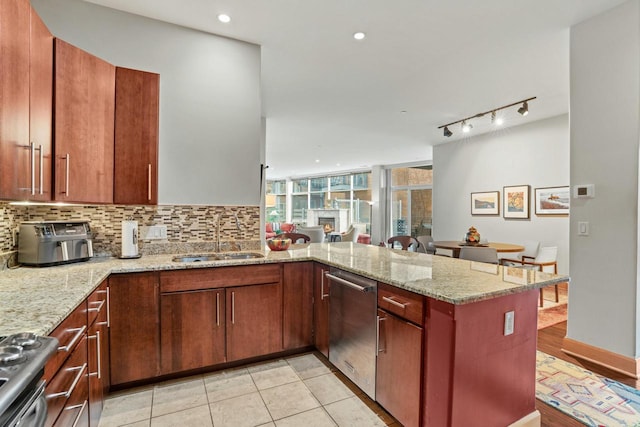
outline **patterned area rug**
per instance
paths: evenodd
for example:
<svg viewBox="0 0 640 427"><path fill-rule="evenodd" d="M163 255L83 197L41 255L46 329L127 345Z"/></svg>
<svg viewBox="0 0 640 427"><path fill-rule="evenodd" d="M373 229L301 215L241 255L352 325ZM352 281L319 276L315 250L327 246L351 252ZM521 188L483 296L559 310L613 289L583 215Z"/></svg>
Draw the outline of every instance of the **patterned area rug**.
<svg viewBox="0 0 640 427"><path fill-rule="evenodd" d="M536 397L540 400L576 419L587 426L600 427L606 427L627 426L640 427L640 391L617 382L593 373L585 369L539 351L536 358L537 370Z"/></svg>

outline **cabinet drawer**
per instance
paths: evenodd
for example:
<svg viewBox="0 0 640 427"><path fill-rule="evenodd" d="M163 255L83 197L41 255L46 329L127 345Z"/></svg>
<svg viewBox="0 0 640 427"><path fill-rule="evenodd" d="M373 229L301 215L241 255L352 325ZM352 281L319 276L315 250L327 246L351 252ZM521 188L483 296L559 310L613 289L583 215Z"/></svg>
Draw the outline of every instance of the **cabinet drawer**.
<svg viewBox="0 0 640 427"><path fill-rule="evenodd" d="M61 367L64 362L72 352L83 336L86 335L87 323L87 303L85 299L50 335L58 339L59 343L58 351L51 357L45 368L45 380L49 381Z"/></svg>
<svg viewBox="0 0 640 427"><path fill-rule="evenodd" d="M161 293L172 292L197 290L236 286L263 284L280 282L281 274L280 265L276 264L226 267L202 268L189 270L173 271L164 271L160 273Z"/></svg>
<svg viewBox="0 0 640 427"><path fill-rule="evenodd" d="M60 424L60 420L58 420L58 425L72 425L74 417L79 413L74 409L80 409L75 405L82 405L84 400L88 399L88 377L87 354L87 340L85 335L70 356L46 387L45 392L47 403L47 426L52 426L58 416L71 419L71 424ZM64 410L69 407L75 407L70 409Z"/></svg>
<svg viewBox="0 0 640 427"><path fill-rule="evenodd" d="M105 280L87 299L87 325L90 327L97 319L101 314L106 313L107 309L107 281Z"/></svg>
<svg viewBox="0 0 640 427"><path fill-rule="evenodd" d="M379 282L378 291L378 307L395 314L405 319L417 324L422 325L424 316L424 296L385 284Z"/></svg>

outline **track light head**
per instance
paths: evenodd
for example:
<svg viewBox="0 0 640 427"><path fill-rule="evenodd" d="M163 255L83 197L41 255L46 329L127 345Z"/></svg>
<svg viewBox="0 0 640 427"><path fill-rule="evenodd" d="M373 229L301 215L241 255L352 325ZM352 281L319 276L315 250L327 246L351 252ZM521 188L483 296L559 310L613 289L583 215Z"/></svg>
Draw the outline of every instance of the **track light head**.
<svg viewBox="0 0 640 427"><path fill-rule="evenodd" d="M448 126L445 126L444 129L443 133L445 137L451 137L453 135L452 131L449 130Z"/></svg>
<svg viewBox="0 0 640 427"><path fill-rule="evenodd" d="M462 131L465 133L469 133L473 126L469 123L466 122L466 120L462 122Z"/></svg>
<svg viewBox="0 0 640 427"><path fill-rule="evenodd" d="M528 113L528 105L527 101L524 101L522 105L517 111L517 112L523 116L526 116Z"/></svg>
<svg viewBox="0 0 640 427"><path fill-rule="evenodd" d="M502 117L498 116L497 115L496 111L492 111L491 114L491 123L498 126L502 125L504 123L504 119Z"/></svg>

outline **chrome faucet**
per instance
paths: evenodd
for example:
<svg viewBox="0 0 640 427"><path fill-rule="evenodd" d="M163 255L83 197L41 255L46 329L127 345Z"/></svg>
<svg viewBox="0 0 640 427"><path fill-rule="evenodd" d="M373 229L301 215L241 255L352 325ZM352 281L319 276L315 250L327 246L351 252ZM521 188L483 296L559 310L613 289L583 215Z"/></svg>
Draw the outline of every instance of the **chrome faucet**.
<svg viewBox="0 0 640 427"><path fill-rule="evenodd" d="M235 219L236 225L237 230L240 232L242 231L239 223L239 219L237 213L234 213L233 215Z"/></svg>

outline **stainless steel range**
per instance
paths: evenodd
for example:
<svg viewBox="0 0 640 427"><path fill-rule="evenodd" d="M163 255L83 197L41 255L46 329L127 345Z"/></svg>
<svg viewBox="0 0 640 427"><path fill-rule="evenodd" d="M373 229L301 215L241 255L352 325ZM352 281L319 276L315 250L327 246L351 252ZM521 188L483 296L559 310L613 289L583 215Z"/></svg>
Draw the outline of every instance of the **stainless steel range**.
<svg viewBox="0 0 640 427"><path fill-rule="evenodd" d="M21 333L0 338L0 427L12 427L16 426L37 427L43 426L47 415L46 400L44 396L44 383L42 379L46 362L57 351L58 342L57 338L37 336L30 333Z"/></svg>

